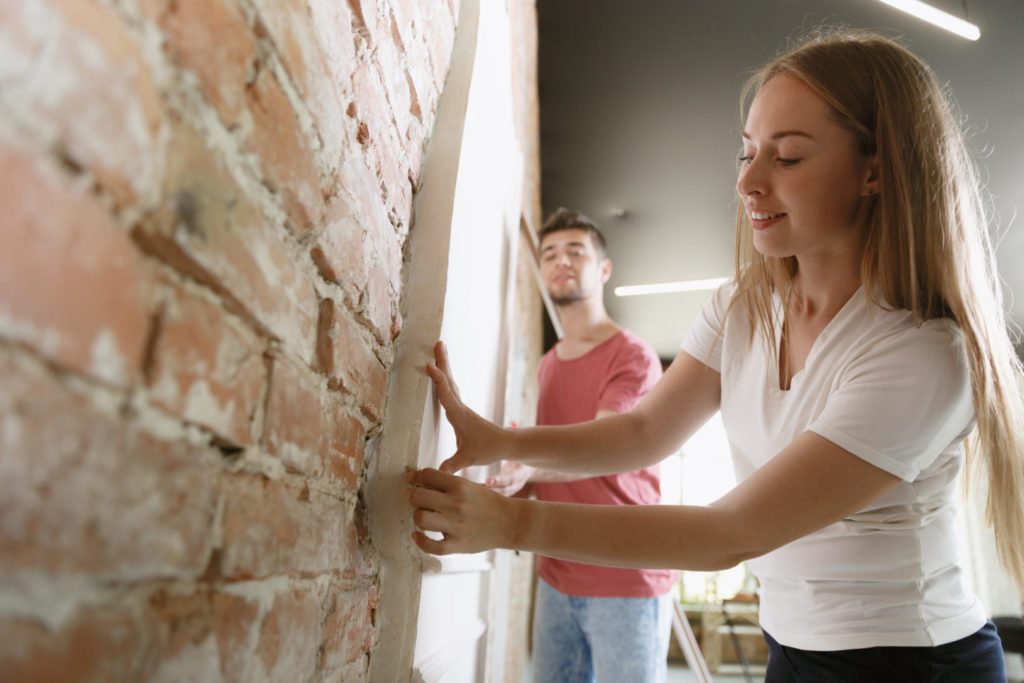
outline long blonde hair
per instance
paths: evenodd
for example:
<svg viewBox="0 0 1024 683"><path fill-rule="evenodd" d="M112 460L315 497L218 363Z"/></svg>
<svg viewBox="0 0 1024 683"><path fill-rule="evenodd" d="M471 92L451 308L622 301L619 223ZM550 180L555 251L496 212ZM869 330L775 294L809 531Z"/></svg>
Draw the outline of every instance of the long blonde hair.
<svg viewBox="0 0 1024 683"><path fill-rule="evenodd" d="M861 270L864 291L874 304L910 311L918 325L933 318L952 318L962 330L969 363L976 427L972 447L968 449L967 473L978 470L984 462L988 483L986 519L994 528L1000 561L1024 591L1024 407L1021 394L1022 368L1009 336L977 172L969 154L951 104L930 67L895 41L872 33L846 30L821 31L765 66L752 77L744 91L744 112L757 91L774 76L785 72L802 80L830 105L838 122L852 132L863 155L878 155L881 194L874 199L866 234ZM795 257L768 258L754 251L749 221L740 204L737 219L737 294L733 303L741 302L769 345L769 353L778 354L771 292L787 293L798 269Z"/></svg>

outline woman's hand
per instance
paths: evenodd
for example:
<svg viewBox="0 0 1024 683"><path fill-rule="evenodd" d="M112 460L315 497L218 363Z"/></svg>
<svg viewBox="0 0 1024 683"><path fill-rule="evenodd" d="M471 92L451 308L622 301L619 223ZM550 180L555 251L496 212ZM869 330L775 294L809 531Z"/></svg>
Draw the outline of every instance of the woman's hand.
<svg viewBox="0 0 1024 683"><path fill-rule="evenodd" d="M439 466L443 472L455 472L466 467L489 464L504 459L510 449L510 432L483 418L465 405L460 398L457 387L452 376L446 349L442 342L437 342L434 347L435 364L428 364L425 369L434 384L438 398L455 433L457 449L454 454Z"/></svg>
<svg viewBox="0 0 1024 683"><path fill-rule="evenodd" d="M456 553L474 553L499 547L508 547L515 536L515 502L485 487L460 477L433 469L424 469L410 473L407 478L413 486L410 495L410 502L415 509L412 520L421 531L413 531L412 538L419 548L426 552L437 555ZM436 540L426 535L424 531L441 532L443 540Z"/></svg>

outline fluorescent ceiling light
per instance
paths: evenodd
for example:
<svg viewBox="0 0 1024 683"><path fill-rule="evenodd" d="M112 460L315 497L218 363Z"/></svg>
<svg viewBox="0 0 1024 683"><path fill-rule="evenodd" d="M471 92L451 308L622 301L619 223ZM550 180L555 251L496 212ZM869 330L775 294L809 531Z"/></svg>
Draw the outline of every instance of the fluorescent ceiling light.
<svg viewBox="0 0 1024 683"><path fill-rule="evenodd" d="M614 294L621 297L628 296L707 290L715 289L728 279L723 277L707 279L642 285L623 286L615 287Z"/></svg>
<svg viewBox="0 0 1024 683"><path fill-rule="evenodd" d="M977 40L980 36L980 30L978 26L918 0L879 0L884 3L970 40Z"/></svg>

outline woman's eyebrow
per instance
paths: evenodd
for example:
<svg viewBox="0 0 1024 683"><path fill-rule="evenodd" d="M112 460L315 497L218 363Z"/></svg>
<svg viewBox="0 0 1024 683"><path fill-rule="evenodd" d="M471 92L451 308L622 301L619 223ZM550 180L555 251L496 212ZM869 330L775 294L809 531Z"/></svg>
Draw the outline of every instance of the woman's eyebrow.
<svg viewBox="0 0 1024 683"><path fill-rule="evenodd" d="M794 136L803 137L811 140L815 140L814 136L806 132L799 130L788 130L775 133L769 137L772 140L777 140L786 137ZM750 140L751 136L746 131L742 131L742 138Z"/></svg>

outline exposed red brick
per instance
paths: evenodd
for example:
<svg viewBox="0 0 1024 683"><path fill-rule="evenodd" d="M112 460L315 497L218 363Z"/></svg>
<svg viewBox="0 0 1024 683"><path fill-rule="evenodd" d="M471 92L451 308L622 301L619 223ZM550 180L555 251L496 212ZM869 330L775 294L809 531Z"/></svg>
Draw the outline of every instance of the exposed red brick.
<svg viewBox="0 0 1024 683"><path fill-rule="evenodd" d="M407 91L403 71L396 65L387 68L388 73L395 72L392 79L398 82L395 95L389 95L383 69L378 62L360 64L353 72L351 79L354 97L356 102L355 113L358 122L368 133L361 139L368 163L385 189L388 210L400 223L408 223L411 212L412 190L409 180L408 161L402 148L401 140L409 126L410 115ZM389 97L402 100L403 104L392 106ZM404 92L406 97L398 97L397 92ZM396 123L396 116L402 120L401 124Z"/></svg>
<svg viewBox="0 0 1024 683"><path fill-rule="evenodd" d="M394 37L396 44L400 47L405 48L412 42L415 37L413 33L413 25L416 18L417 8L415 4L412 0L396 0L392 4L390 9L393 25Z"/></svg>
<svg viewBox="0 0 1024 683"><path fill-rule="evenodd" d="M273 74L267 70L261 70L254 84L247 88L248 105L253 118L253 129L250 140L251 147L258 156L270 188L281 194L293 228L300 235L322 221L323 203L318 175L309 141L291 105Z"/></svg>
<svg viewBox="0 0 1024 683"><path fill-rule="evenodd" d="M149 251L184 273L224 296L233 311L255 322L270 333L286 341L302 358L311 359L315 335L317 296L309 279L296 262L292 251L230 177L220 160L213 155L200 136L185 125L177 125L170 149L165 187L160 208L144 218L135 229L135 238Z"/></svg>
<svg viewBox="0 0 1024 683"><path fill-rule="evenodd" d="M437 101L439 92L435 85L435 81L430 65L429 49L425 41L421 39L407 44L405 54L408 67L407 78L410 84L410 105L413 113L419 120L424 129L430 131L434 116L434 106Z"/></svg>
<svg viewBox="0 0 1024 683"><path fill-rule="evenodd" d="M366 462L375 457L386 398L390 344L402 325L398 311L404 242L411 222L412 194L455 34L452 0L137 0L128 3L90 0L40 0L0 9L0 37L6 61L0 129L0 181L4 181L6 227L0 234L0 580L17 573L70 586L92 582L79 612L53 631L14 616L0 619L0 678L7 680L367 680L375 641L379 564L359 490ZM191 441L210 432L220 444L248 446L239 471L227 473L217 449ZM283 480L256 475L270 456L284 464ZM188 440L174 441L180 423L188 423ZM316 593L297 587L315 576ZM321 303L318 289L337 299Z"/></svg>
<svg viewBox="0 0 1024 683"><path fill-rule="evenodd" d="M352 66L356 61L351 12L346 4L327 0L257 0L256 5L265 29L277 46L282 61L300 95L309 109L324 149L321 157L331 167L324 172L332 175L346 153L345 125L342 113L345 87Z"/></svg>
<svg viewBox="0 0 1024 683"><path fill-rule="evenodd" d="M398 303L398 291L400 287L400 281L390 279L384 269L375 265L370 271L362 307L363 315L370 325L371 329L379 343L386 344L391 341L392 326L397 313Z"/></svg>
<svg viewBox="0 0 1024 683"><path fill-rule="evenodd" d="M371 49L377 46L380 42L389 38L389 27L383 12L384 4L370 0L348 0L353 16L353 26L369 39Z"/></svg>
<svg viewBox="0 0 1024 683"><path fill-rule="evenodd" d="M295 489L283 483L258 476L239 474L224 477L221 482L224 498L222 575L229 579L259 578L276 575L313 576L333 571L351 564L354 545L358 540L351 532L351 514L338 499L305 489Z"/></svg>
<svg viewBox="0 0 1024 683"><path fill-rule="evenodd" d="M388 109L384 86L381 80L381 73L374 62L360 62L354 68L350 77L355 115L358 121L369 130L367 139L382 142L387 139L393 118Z"/></svg>
<svg viewBox="0 0 1024 683"><path fill-rule="evenodd" d="M409 129L406 135L405 142L407 161L408 175L407 179L413 192L418 186L420 175L424 158L424 129L422 125L414 123Z"/></svg>
<svg viewBox="0 0 1024 683"><path fill-rule="evenodd" d="M250 659L253 639L251 633L258 624L259 608L257 603L238 596L216 592L212 596L213 628L220 660L220 671L226 680L245 680L246 662Z"/></svg>
<svg viewBox="0 0 1024 683"><path fill-rule="evenodd" d="M389 10L388 23L393 39L385 42L374 52L373 57L386 97L386 101L398 137L404 137L412 119L410 95L401 56L404 51L397 27Z"/></svg>
<svg viewBox="0 0 1024 683"><path fill-rule="evenodd" d="M332 412L332 418L329 423L328 443L326 450L326 468L332 478L342 481L347 489L355 492L358 487L358 480L362 470L365 454L366 429L359 420L335 408Z"/></svg>
<svg viewBox="0 0 1024 683"><path fill-rule="evenodd" d="M321 610L319 600L309 591L296 590L277 595L270 610L264 619L257 651L270 680L309 680L318 666L317 657L321 641L320 627L321 621Z"/></svg>
<svg viewBox="0 0 1024 683"><path fill-rule="evenodd" d="M129 615L118 610L106 608L92 608L78 614L73 621L56 631L50 631L45 626L27 620L11 619L0 621L0 670L5 681L21 683L99 683L133 680L134 661L142 641L138 626Z"/></svg>
<svg viewBox="0 0 1024 683"><path fill-rule="evenodd" d="M247 670L254 655L255 635L260 625L260 607L256 601L236 595L207 591L179 594L162 590L155 593L146 604L143 618L146 625L148 640L141 678L145 680L206 680L243 681L252 679Z"/></svg>
<svg viewBox="0 0 1024 683"><path fill-rule="evenodd" d="M290 471L317 476L322 473L325 447L325 421L322 392L309 373L302 373L289 362L279 358L274 365L267 405L265 425L264 445L268 453L280 459Z"/></svg>
<svg viewBox="0 0 1024 683"><path fill-rule="evenodd" d="M364 0L349 0L349 4L353 15L353 23L355 28L365 30L366 28L366 20L364 17L364 9L363 11ZM365 4L370 7L369 16L373 17L373 4L367 1Z"/></svg>
<svg viewBox="0 0 1024 683"><path fill-rule="evenodd" d="M0 364L0 412L6 419L3 470L0 485L0 573L23 570L91 574L100 577L197 576L205 565L216 501L219 458L204 447L164 441L137 430L129 419L111 416L92 407L86 399L71 393L52 378L22 371L6 362Z"/></svg>
<svg viewBox="0 0 1024 683"><path fill-rule="evenodd" d="M432 75L434 79L434 84L439 93L442 89L448 72L454 40L455 23L449 11L441 3L428 0L420 3L426 27L425 33L430 57Z"/></svg>
<svg viewBox="0 0 1024 683"><path fill-rule="evenodd" d="M357 324L333 300L324 300L321 305L318 341L318 364L322 372L343 389L357 398L364 413L374 421L381 420L387 388L387 371L359 332Z"/></svg>
<svg viewBox="0 0 1024 683"><path fill-rule="evenodd" d="M394 218L393 222L397 225L408 226L412 208L412 188L409 178L408 161L403 146L397 138L388 138L384 144L376 145L377 161L381 180L386 190L389 211ZM391 130L388 135L395 135Z"/></svg>
<svg viewBox="0 0 1024 683"><path fill-rule="evenodd" d="M167 36L168 51L174 61L197 75L201 92L211 101L227 126L235 126L245 103L244 90L256 58L256 44L250 28L236 0L145 0L142 7L156 20Z"/></svg>
<svg viewBox="0 0 1024 683"><path fill-rule="evenodd" d="M346 673L343 680L355 680L361 671L364 676L368 666L369 654L373 648L375 631L374 616L378 598L375 588L338 592L334 596L334 608L324 624L324 643L321 666L325 672L341 671Z"/></svg>
<svg viewBox="0 0 1024 683"><path fill-rule="evenodd" d="M150 394L153 401L185 419L212 430L223 440L243 447L249 443L249 425L257 406L266 373L262 350L256 342L241 334L226 320L223 312L215 306L190 296L175 287L163 314L153 353L153 366L149 372Z"/></svg>
<svg viewBox="0 0 1024 683"><path fill-rule="evenodd" d="M0 232L0 334L29 346L51 360L118 386L131 386L140 375L149 323L151 276L129 239L83 184L72 180L44 161L34 159L30 150L0 138L0 183L4 188L0 211L4 216L4 227Z"/></svg>
<svg viewBox="0 0 1024 683"><path fill-rule="evenodd" d="M318 236L310 254L321 276L326 280L340 285L350 306L354 308L358 304L360 293L366 288L366 267L363 244L363 231L360 224L353 215L346 201L338 196L328 206L324 229Z"/></svg>
<svg viewBox="0 0 1024 683"><path fill-rule="evenodd" d="M162 115L160 100L137 38L114 10L102 3L40 0L17 10L5 9L0 24L0 40L4 45L5 72L24 76L4 79L4 104L28 125L41 128L53 144L73 165L90 170L103 188L111 194L119 207L129 204L154 181L157 140Z"/></svg>
<svg viewBox="0 0 1024 683"><path fill-rule="evenodd" d="M342 166L340 179L341 185L348 197L349 210L366 232L382 230L391 226L381 184L376 170L367 165L368 159L359 158L354 154L352 158L346 159Z"/></svg>

